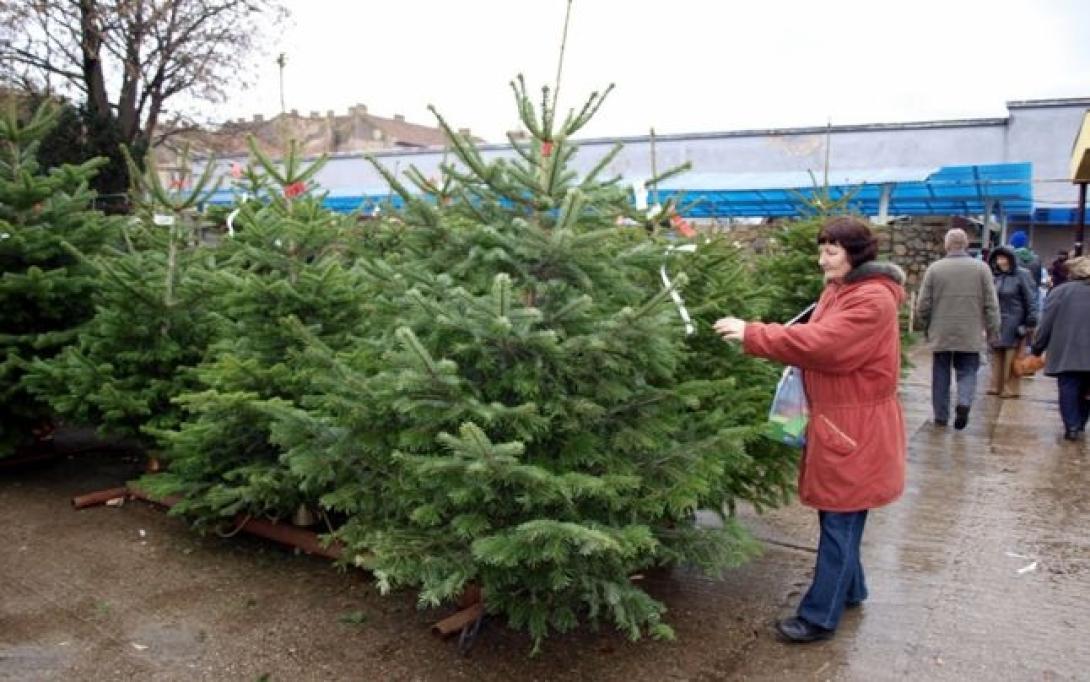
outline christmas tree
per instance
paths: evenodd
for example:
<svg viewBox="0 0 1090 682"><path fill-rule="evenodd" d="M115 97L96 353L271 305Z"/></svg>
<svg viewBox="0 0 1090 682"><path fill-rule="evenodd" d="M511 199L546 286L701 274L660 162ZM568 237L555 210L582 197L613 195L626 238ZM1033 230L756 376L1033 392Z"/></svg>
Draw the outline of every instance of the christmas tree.
<svg viewBox="0 0 1090 682"><path fill-rule="evenodd" d="M720 399L706 402L702 409L719 413L687 423L692 426L723 423L741 426L760 424L768 418L769 404L781 370L778 366L745 356L737 345L724 343L713 327L715 321L727 313L747 319L769 318L777 308L782 291L763 269L751 267L752 257L726 235L720 233L698 238L690 244L695 248L691 253L676 252L668 265L682 270L690 281L685 290L687 309L693 320L692 333L687 336L688 352L680 376L696 379L707 377L727 377L730 388L720 393ZM738 501L748 501L759 510L787 502L795 484L795 471L791 463L797 457L779 444L769 442L754 431L746 434L746 447L727 463L727 474L718 490L721 498L708 506L733 510Z"/></svg>
<svg viewBox="0 0 1090 682"><path fill-rule="evenodd" d="M631 637L673 635L663 620L664 607L629 578L652 565L693 563L715 573L748 557L755 546L729 518L720 529L697 528L692 519L697 508L725 509L737 498L780 499L794 456L781 450L762 460L747 451L755 420L763 421L773 376L762 364L712 341L713 306L743 301L751 285L735 250L717 241L700 254L706 306L698 308L699 341L687 339L669 290L657 282L669 242L657 231L672 205L649 217L635 212L628 189L615 178L600 178L619 146L581 178L569 166L578 149L569 139L589 121L604 98L596 94L561 121L548 87L537 110L520 79L511 85L530 142L513 141L516 159L488 161L438 114L456 158L435 181L409 169L413 191L379 166L406 206L397 219L407 226L387 253L362 258L357 268L369 282L369 315L353 348L339 351L299 322L294 325L312 363L310 394L296 405L266 404L276 420L273 436L306 489L324 491L320 502L343 522L335 533L377 573L381 587L414 586L426 606L453 600L471 581L483 587L487 608L530 633L537 648L550 631L567 631L583 620L612 623ZM672 285L683 288L687 277L679 273Z"/></svg>
<svg viewBox="0 0 1090 682"><path fill-rule="evenodd" d="M160 441L167 470L142 480L153 495L180 495L185 499L173 508L176 513L190 515L201 525L239 514L280 518L291 515L299 506L313 504L313 495L302 489L282 457L281 449L268 438L272 424L268 406L293 405L303 398L310 378L296 360L303 347L286 321L301 322L325 343L338 349L349 344L366 311L359 303L363 287L348 266L358 233L355 217L338 215L323 209L310 181L325 159L306 166L294 145L281 168L251 144L252 153L265 178L259 185L276 189L239 205L233 233L215 248L216 265L193 276L202 278L217 329L205 361L196 368L197 388L174 398L186 410L181 423L172 428L148 428Z"/></svg>
<svg viewBox="0 0 1090 682"><path fill-rule="evenodd" d="M49 406L27 394L25 376L35 358L51 358L74 340L82 324L93 314L91 299L96 286L95 272L81 261L76 252L92 254L115 239L117 224L91 208L95 197L87 184L105 160L95 159L81 164L43 170L37 160L38 144L56 122L57 110L45 103L24 123L13 110L0 117L0 306L0 457L11 454L16 447L46 438L54 426Z"/></svg>
<svg viewBox="0 0 1090 682"><path fill-rule="evenodd" d="M215 188L210 186L211 163L192 188L186 175L177 179L173 191L163 187L151 159L143 175L129 159L131 176L136 180L133 197L137 211L122 227L124 247L107 249L97 256L82 256L100 279L93 297L95 316L80 330L78 341L53 358L37 361L26 379L31 391L48 401L67 421L98 426L104 436L129 439L153 451L155 443L144 429L163 430L178 426L181 409L171 399L196 386L193 368L203 360L214 334L206 274L214 266L215 254L201 240L202 217L196 208Z"/></svg>
<svg viewBox="0 0 1090 682"><path fill-rule="evenodd" d="M766 314L766 322L787 322L818 300L824 285L823 273L817 263L817 238L824 221L824 217L806 217L777 226L767 241L767 249L758 260L758 267L763 274L770 291L770 306Z"/></svg>
<svg viewBox="0 0 1090 682"><path fill-rule="evenodd" d="M856 191L847 191L829 184L829 160L830 142L827 136L824 167L821 181L811 172L812 189L807 193L793 192L801 217L779 225L768 240L767 250L757 262L771 293L771 304L765 320L786 323L817 301L824 286L824 276L817 262L817 238L825 221L833 216L850 214Z"/></svg>

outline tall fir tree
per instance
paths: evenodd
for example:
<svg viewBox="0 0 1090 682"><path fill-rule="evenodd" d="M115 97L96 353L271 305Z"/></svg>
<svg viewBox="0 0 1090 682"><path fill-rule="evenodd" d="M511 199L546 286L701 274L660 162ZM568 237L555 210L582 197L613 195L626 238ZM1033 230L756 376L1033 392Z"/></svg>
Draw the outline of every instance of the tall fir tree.
<svg viewBox="0 0 1090 682"><path fill-rule="evenodd" d="M74 340L79 329L92 314L91 298L96 286L95 272L80 261L75 251L92 254L116 239L118 223L93 210L94 194L88 183L105 161L97 158L80 164L43 169L37 159L40 141L56 123L58 109L47 103L39 107L27 121L21 121L13 109L0 116L0 458L49 435L53 427L53 417L47 405L27 393L24 378L34 358L51 358Z"/></svg>
<svg viewBox="0 0 1090 682"><path fill-rule="evenodd" d="M770 306L765 315L765 320L773 322L785 322L793 318L818 299L824 286L823 274L817 263L817 240L824 218L812 216L778 225L770 234L765 252L757 259L757 266L763 274L770 291Z"/></svg>
<svg viewBox="0 0 1090 682"><path fill-rule="evenodd" d="M808 193L793 192L797 208L801 217L778 225L768 240L767 251L756 261L769 288L771 305L764 319L775 322L787 322L818 300L824 285L823 273L817 263L817 239L825 221L834 216L852 214L853 201L858 191L829 185L829 166L830 139L827 135L825 160L821 182L810 172L812 187Z"/></svg>
<svg viewBox="0 0 1090 682"><path fill-rule="evenodd" d="M667 264L687 274L690 281L684 292L688 311L693 321L692 333L687 338L687 352L680 376L694 379L717 377L729 378L732 387L721 395L723 399L705 402L701 409L718 413L690 422L693 426L723 423L750 427L766 420L773 392L780 370L775 364L748 358L736 344L725 344L713 326L716 320L728 313L748 319L766 318L777 309L782 292L761 268L754 269L752 256L726 234L713 233L707 236L698 236L691 244L696 247L692 254L677 254ZM759 510L779 506L789 499L795 484L794 454L781 444L768 441L755 432L747 432L745 449L723 454L733 456L727 464L727 472L718 491L722 497L713 505L733 511L737 502L746 501Z"/></svg>
<svg viewBox="0 0 1090 682"><path fill-rule="evenodd" d="M160 430L178 427L182 410L171 399L195 387L194 367L204 359L214 332L207 273L215 270L215 253L201 239L203 217L197 208L215 189L210 182L212 164L207 164L205 173L190 188L188 176L170 191L161 184L157 168L150 158L143 175L129 159L130 174L134 178L133 203L137 210L122 227L123 247L107 249L97 255L79 255L100 280L93 297L95 314L79 332L78 340L55 357L36 361L26 380L31 391L43 399L68 421L97 426L105 437L128 439L153 452L156 444L146 429Z"/></svg>
<svg viewBox="0 0 1090 682"><path fill-rule="evenodd" d="M325 491L321 502L343 521L335 534L368 561L386 590L399 585L417 587L422 605L453 600L471 581L483 586L487 608L530 633L537 648L550 631L567 631L583 620L610 622L634 639L643 634L673 636L663 619L664 607L629 579L632 574L655 564L694 563L713 573L748 558L755 546L730 518L719 529L699 528L692 521L697 508L724 509L739 495L778 500L794 456L781 451L760 463L747 449L753 419L766 407L772 376L760 362L735 354L729 363L702 363L696 354L731 352L722 342L709 346L711 308L701 309L702 343L687 341L669 292L656 284L667 243L655 228L673 207L649 217L637 213L619 179L599 177L621 148L615 148L581 178L569 166L578 149L569 139L591 119L603 99L595 93L583 108L560 120L547 87L536 110L521 79L511 85L530 142L515 142L516 159L488 161L438 114L458 162L445 165L442 180L427 179L414 169L406 173L416 192L379 166L406 206L398 219L410 227L396 250L362 259L358 267L378 293L362 336L371 339L341 353L297 323L296 334L309 341L312 388L302 405L268 404L277 421L273 433L306 488ZM706 296L717 302L743 299L750 284L741 267L707 283ZM738 256L717 243L706 253L718 253L738 266ZM729 364L734 376L715 374Z"/></svg>
<svg viewBox="0 0 1090 682"><path fill-rule="evenodd" d="M315 194L311 180L325 159L305 165L295 144L281 168L251 145L252 154L267 179L261 183L273 191L240 205L233 236L225 238L216 248L216 266L197 275L205 280L217 333L205 361L196 368L197 387L174 398L186 410L181 423L171 428L149 429L160 441L167 470L142 481L153 494L183 496L174 510L204 525L240 514L285 518L301 505L314 505L314 495L304 491L283 458L281 448L269 439L271 424L265 405L296 404L302 399L310 377L296 360L303 346L285 320L298 320L327 344L339 348L349 344L363 317L358 278L348 266L358 232L355 216L340 216L322 208L322 196Z"/></svg>

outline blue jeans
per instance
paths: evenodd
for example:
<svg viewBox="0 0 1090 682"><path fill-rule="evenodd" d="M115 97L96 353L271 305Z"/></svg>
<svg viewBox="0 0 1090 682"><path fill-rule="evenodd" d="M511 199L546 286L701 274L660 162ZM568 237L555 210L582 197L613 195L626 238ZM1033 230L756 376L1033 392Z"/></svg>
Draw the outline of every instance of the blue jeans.
<svg viewBox="0 0 1090 682"><path fill-rule="evenodd" d="M854 512L818 511L821 529L813 583L800 603L797 612L798 616L814 625L832 630L837 627L846 603L862 602L868 596L860 556L860 545L868 510Z"/></svg>
<svg viewBox="0 0 1090 682"><path fill-rule="evenodd" d="M1057 380L1059 392L1059 405L1065 430L1072 431L1085 430L1090 414L1090 401L1086 398L1090 390L1090 372L1062 372L1057 375Z"/></svg>
<svg viewBox="0 0 1090 682"><path fill-rule="evenodd" d="M979 352L933 352L932 375L932 398L934 418L939 421L948 421L950 416L950 399L951 367L956 374L957 396L957 406L971 406L976 390L976 381L980 363Z"/></svg>

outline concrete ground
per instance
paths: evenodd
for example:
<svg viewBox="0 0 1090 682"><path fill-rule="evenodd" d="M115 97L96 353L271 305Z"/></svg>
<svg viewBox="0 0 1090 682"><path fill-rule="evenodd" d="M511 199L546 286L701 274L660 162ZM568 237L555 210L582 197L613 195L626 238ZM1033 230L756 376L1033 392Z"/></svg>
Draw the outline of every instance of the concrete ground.
<svg viewBox="0 0 1090 682"><path fill-rule="evenodd" d="M0 476L0 680L562 680L1090 680L1090 466L1090 444L1062 442L1053 380L1043 377L1025 381L1021 400L980 397L964 432L930 425L928 353L918 351L903 393L910 433L909 478L904 499L870 516L863 549L871 597L861 610L849 612L834 640L805 646L782 645L770 634L772 618L789 614L809 580L817 527L814 513L795 505L761 516L745 513L745 521L767 545L763 557L716 580L681 571L647 579L649 590L667 603L678 641L630 643L614 633L584 630L549 640L543 654L529 659L527 637L491 623L467 658L457 656L453 643L433 638L427 627L447 611L418 611L410 594L380 597L364 573L336 571L324 560L294 555L252 538L196 537L182 523L143 503L71 511L71 495L113 486L133 475L135 463L115 456L74 458L49 467Z"/></svg>

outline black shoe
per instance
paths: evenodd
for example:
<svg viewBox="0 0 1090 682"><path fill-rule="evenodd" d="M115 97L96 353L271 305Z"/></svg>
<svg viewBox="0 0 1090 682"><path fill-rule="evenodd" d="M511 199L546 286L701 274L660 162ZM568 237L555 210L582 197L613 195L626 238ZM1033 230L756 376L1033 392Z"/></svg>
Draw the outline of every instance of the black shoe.
<svg viewBox="0 0 1090 682"><path fill-rule="evenodd" d="M834 631L814 625L799 617L794 617L776 621L776 630L784 641L791 643L807 643L832 638Z"/></svg>
<svg viewBox="0 0 1090 682"><path fill-rule="evenodd" d="M934 425L944 427L948 425L948 420L942 419L936 419L938 418L934 419Z"/></svg>
<svg viewBox="0 0 1090 682"><path fill-rule="evenodd" d="M967 426L970 407L968 406L958 405L956 408L956 412L954 424L954 429L959 430L963 429Z"/></svg>
<svg viewBox="0 0 1090 682"><path fill-rule="evenodd" d="M858 601L847 601L845 604L845 608L850 610L860 608L864 602L861 600Z"/></svg>
<svg viewBox="0 0 1090 682"><path fill-rule="evenodd" d="M1065 440L1074 441L1080 440L1082 435L1082 431L1070 429L1065 431L1064 436L1063 436Z"/></svg>

